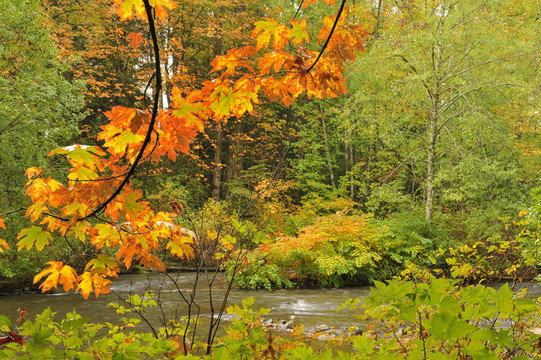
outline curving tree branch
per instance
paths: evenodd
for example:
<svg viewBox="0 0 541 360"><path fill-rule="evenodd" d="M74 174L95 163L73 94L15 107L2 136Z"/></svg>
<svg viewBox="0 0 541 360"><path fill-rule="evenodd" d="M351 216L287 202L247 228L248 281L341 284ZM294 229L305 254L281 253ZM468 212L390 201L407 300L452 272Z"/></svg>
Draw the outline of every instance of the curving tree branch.
<svg viewBox="0 0 541 360"><path fill-rule="evenodd" d="M342 0L342 2L334 23L328 36L315 61L307 70L306 72L309 73L315 66L323 54L336 28L338 22L345 7L346 0Z"/></svg>
<svg viewBox="0 0 541 360"><path fill-rule="evenodd" d="M161 94L162 86L162 79L160 65L160 54L154 19L152 14L153 9L148 0L143 0L147 17L154 50L155 66L155 95L152 113L147 132L141 148L128 172L119 186L107 199L90 213L82 218L78 219L78 221L82 221L97 215L106 208L108 204L118 196L134 174L141 160L146 149L150 143L159 108L159 94Z"/></svg>

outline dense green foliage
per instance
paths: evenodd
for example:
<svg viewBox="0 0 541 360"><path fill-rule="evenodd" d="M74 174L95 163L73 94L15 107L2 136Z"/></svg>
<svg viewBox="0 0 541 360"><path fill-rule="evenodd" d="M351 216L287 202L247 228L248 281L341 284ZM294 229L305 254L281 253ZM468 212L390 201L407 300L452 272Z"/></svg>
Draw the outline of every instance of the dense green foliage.
<svg viewBox="0 0 541 360"><path fill-rule="evenodd" d="M33 165L47 167L46 156L50 150L60 145L66 145L77 136L80 122L83 117L83 108L82 83L72 81L65 75L70 66L59 57L59 52L51 38L51 30L47 24L47 18L42 12L39 1L30 0L0 1L2 12L0 25L0 162L2 169L0 173L0 214L23 206L22 197L26 180L25 170ZM20 253L13 251L6 251L0 255L0 282L9 282L13 285L1 286L0 291L10 291L27 288L37 268L44 267L47 257L38 257L34 254ZM11 219L11 226L1 237L8 239L12 249L16 245L14 240L19 229L25 224L19 215L13 215ZM57 247L47 252L60 254L65 251Z"/></svg>
<svg viewBox="0 0 541 360"><path fill-rule="evenodd" d="M82 105L81 84L72 82L65 78L64 73L68 68L59 57L59 53L50 37L50 29L46 26L45 19L41 12L38 1L21 0L11 1L5 0L0 4L3 10L0 26L0 34L2 55L0 59L0 140L2 172L1 185L2 197L1 204L3 208L13 208L20 205L21 191L26 181L24 174L28 166L43 166L46 154L55 147L68 141L77 135Z"/></svg>
<svg viewBox="0 0 541 360"><path fill-rule="evenodd" d="M338 280L328 281L329 273L314 261L322 253L309 245L300 246L301 250L285 251L286 256L279 259L261 247L253 256L255 262L245 275L251 277L262 277L256 270L262 259L295 273L309 270L311 279L307 284L334 285L360 283L396 274L409 259L429 268L438 267L448 270L450 265L444 258L455 256L454 250L482 242L522 249L509 257L501 252L483 266L472 265L482 278L521 277L535 275L537 262L521 256L520 252L537 252L535 240L524 242L525 221L517 215L533 203L529 193L538 182L536 127L529 120L538 119L539 94L535 84L539 76L531 50L539 40L540 33L530 28L540 7L527 1L482 3L464 0L451 5L443 2L408 2L395 6L382 2L362 2L355 7L359 14L358 21L371 30L366 51L351 68L348 97L331 101L298 101L292 108L294 140L289 143L292 154L288 176L293 181L288 195L299 207L276 223L267 223L271 230L293 236L290 241L321 237L321 229L312 225L337 212L353 216L375 215L369 222L378 234L377 259L362 276L354 265ZM336 231L327 237L328 246L339 252L341 235ZM292 256L302 256L308 265L295 265ZM504 272L514 264L521 270ZM282 268L282 278L291 279L286 270ZM284 249L287 242L279 237L277 241ZM238 285L251 286L249 281L242 280Z"/></svg>

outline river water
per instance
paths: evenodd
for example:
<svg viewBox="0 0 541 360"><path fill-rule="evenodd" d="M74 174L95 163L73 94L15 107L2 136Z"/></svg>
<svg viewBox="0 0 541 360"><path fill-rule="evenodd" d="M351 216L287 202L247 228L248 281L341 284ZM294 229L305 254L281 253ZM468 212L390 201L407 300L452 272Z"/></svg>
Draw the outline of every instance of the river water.
<svg viewBox="0 0 541 360"><path fill-rule="evenodd" d="M187 308L178 291L179 288L186 297L193 292L193 284L196 277L195 273L169 274L176 280L173 282L162 274L130 274L122 275L112 283L110 294L100 295L97 299L92 295L85 301L80 294L59 292L55 294L36 294L5 296L0 297L0 314L16 319L18 315L17 308L26 308L30 320L49 306L58 315L57 320L63 318L65 313L75 310L81 315L90 319L90 322L108 322L117 323L119 317L109 303L114 302L120 303L131 294L142 294L149 289L160 296L160 302L163 306L166 318L187 315ZM355 317L355 312L348 310L337 311L338 306L350 298L365 298L370 292L369 286L343 289L295 289L268 291L264 290L242 290L234 289L229 296L228 304L241 304L242 300L251 297L255 298L253 309L265 308L270 309L270 313L263 316L276 321L293 319L294 323L304 325L307 329L320 323L339 328L362 325L360 320ZM207 278L199 278L196 299L199 305L202 327L210 318L209 292L213 295L215 309L219 309L224 289L223 279L218 278L209 289ZM148 318L154 326L159 326L161 313L155 310L148 313ZM534 284L528 284L531 297L541 297L541 286Z"/></svg>
<svg viewBox="0 0 541 360"><path fill-rule="evenodd" d="M111 287L111 293L102 295L96 298L92 295L86 300L79 294L60 292L53 294L33 294L4 296L0 297L0 313L16 320L18 308L26 308L30 320L49 306L53 311L58 313L56 320L62 319L65 313L75 310L81 315L90 319L90 322L108 322L117 323L119 318L113 308L107 305L112 302L120 303L131 294L143 294L145 290L151 290L156 294L160 293L160 302L163 306L166 316L172 318L176 315L185 316L189 310L178 291L177 286L186 297L192 294L196 273L169 274L174 278L174 282L160 274L127 274L115 279ZM350 298L363 298L369 294L370 287L360 287L343 289L294 289L269 291L263 290L232 290L229 296L228 305L241 303L243 299L253 297L255 301L252 308L257 309L262 308L271 309L270 313L263 316L276 321L293 319L294 323L303 325L307 328L320 324L325 324L339 328L361 325L353 311L345 310L337 311L338 306ZM210 319L209 287L207 279L203 277L198 282L196 300L199 305L202 325ZM219 309L225 288L223 280L220 275L210 288L212 292L215 309ZM148 317L153 324L159 327L161 314L157 311L150 311ZM226 313L224 320L228 318Z"/></svg>

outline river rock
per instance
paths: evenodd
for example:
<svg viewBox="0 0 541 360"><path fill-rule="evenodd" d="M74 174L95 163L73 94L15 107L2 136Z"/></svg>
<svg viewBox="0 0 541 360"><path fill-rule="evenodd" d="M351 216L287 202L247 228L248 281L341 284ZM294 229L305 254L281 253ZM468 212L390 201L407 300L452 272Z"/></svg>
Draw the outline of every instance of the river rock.
<svg viewBox="0 0 541 360"><path fill-rule="evenodd" d="M325 334L332 337L336 337L341 335L342 334L341 331L340 331L336 329L331 329L324 332L324 334Z"/></svg>
<svg viewBox="0 0 541 360"><path fill-rule="evenodd" d="M319 324L314 327L314 330L317 332L324 332L328 330L331 330L331 327L325 324Z"/></svg>
<svg viewBox="0 0 541 360"><path fill-rule="evenodd" d="M294 328L294 324L293 320L291 320L287 322L284 325L285 329L288 330L292 330Z"/></svg>

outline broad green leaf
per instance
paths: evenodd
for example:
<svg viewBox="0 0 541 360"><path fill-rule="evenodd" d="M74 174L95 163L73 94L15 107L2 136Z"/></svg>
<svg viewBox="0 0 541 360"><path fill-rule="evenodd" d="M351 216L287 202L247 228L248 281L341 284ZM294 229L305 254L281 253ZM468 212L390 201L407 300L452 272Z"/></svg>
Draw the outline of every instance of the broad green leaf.
<svg viewBox="0 0 541 360"><path fill-rule="evenodd" d="M47 231L43 231L41 227L36 226L32 226L31 228L21 230L17 237L20 240L17 245L19 251L26 247L29 251L34 244L39 252L47 245L52 241L52 235Z"/></svg>
<svg viewBox="0 0 541 360"><path fill-rule="evenodd" d="M353 344L353 348L359 353L366 356L367 355L373 354L375 352L374 347L375 349L375 341L372 339L368 338L364 336L356 336L354 339Z"/></svg>
<svg viewBox="0 0 541 360"><path fill-rule="evenodd" d="M3 331L10 331L13 326L12 322L8 317L4 315L0 315L0 330Z"/></svg>
<svg viewBox="0 0 541 360"><path fill-rule="evenodd" d="M462 339L475 330L474 327L462 320L456 317L456 313L452 313L448 310L442 310L441 312L435 314L428 320L427 320L425 325L431 334L437 338L443 341L458 339Z"/></svg>
<svg viewBox="0 0 541 360"><path fill-rule="evenodd" d="M301 45L303 41L307 42L308 44L309 40L309 36L307 31L306 30L306 19L301 20L303 21L299 21L293 20L291 22L292 28L290 29L288 34L292 39L293 44L297 45Z"/></svg>

